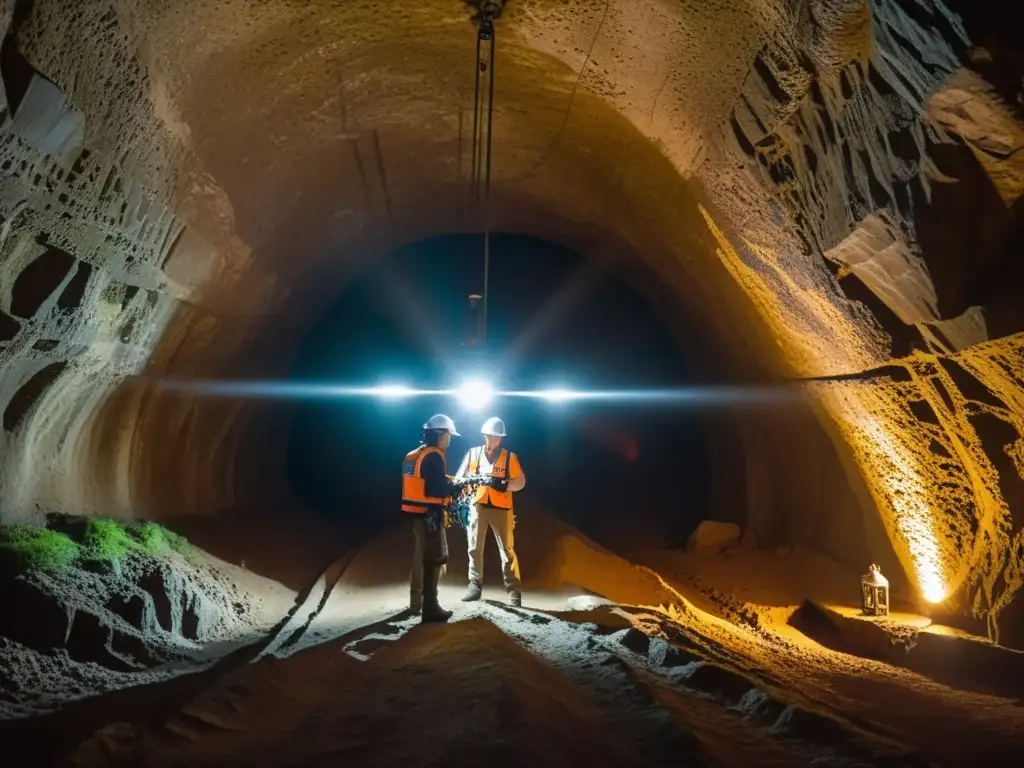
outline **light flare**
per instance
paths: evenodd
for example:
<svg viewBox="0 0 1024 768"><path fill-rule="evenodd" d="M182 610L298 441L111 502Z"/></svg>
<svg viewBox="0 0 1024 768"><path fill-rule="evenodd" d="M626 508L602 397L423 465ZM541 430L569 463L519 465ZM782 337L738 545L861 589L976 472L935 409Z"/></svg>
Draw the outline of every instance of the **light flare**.
<svg viewBox="0 0 1024 768"><path fill-rule="evenodd" d="M498 398L534 399L554 404L562 404L578 401L700 407L775 405L800 397L797 386L716 386L634 389L576 390L564 387L530 390L496 390L483 378L474 378L464 381L458 388L438 389L425 389L397 383L391 383L374 386L352 386L336 384L240 380L158 380L157 385L161 390L203 396L266 399L292 399L299 400L365 398L395 400L426 396L454 398L469 410L479 410Z"/></svg>
<svg viewBox="0 0 1024 768"><path fill-rule="evenodd" d="M376 388L379 396L389 399L397 399L407 397L416 394L416 390L407 386L399 384L389 384Z"/></svg>
<svg viewBox="0 0 1024 768"><path fill-rule="evenodd" d="M475 411L481 409L491 402L495 394L491 385L486 381L482 379L472 379L463 383L457 393L458 397L461 402L467 409Z"/></svg>
<svg viewBox="0 0 1024 768"><path fill-rule="evenodd" d="M929 602L934 604L941 603L946 597L945 589L937 583L929 586L923 586L923 597Z"/></svg>
<svg viewBox="0 0 1024 768"><path fill-rule="evenodd" d="M544 390L539 393L541 398L551 402L563 402L573 398L574 394L571 390L561 388Z"/></svg>

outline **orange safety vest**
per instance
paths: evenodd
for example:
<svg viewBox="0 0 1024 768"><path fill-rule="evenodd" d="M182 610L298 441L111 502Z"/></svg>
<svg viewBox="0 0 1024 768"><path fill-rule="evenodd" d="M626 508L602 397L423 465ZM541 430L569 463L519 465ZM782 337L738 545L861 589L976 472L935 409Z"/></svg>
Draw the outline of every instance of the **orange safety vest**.
<svg viewBox="0 0 1024 768"><path fill-rule="evenodd" d="M422 445L406 454L402 469L402 511L414 514L425 514L430 507L439 507L447 503L448 499L431 497L426 495L425 482L420 472L423 459L432 453L439 453L447 471L447 465L444 453L438 447Z"/></svg>
<svg viewBox="0 0 1024 768"><path fill-rule="evenodd" d="M483 486L476 489L474 503L487 505L503 509L512 509L513 505L512 491L500 491L496 489ZM490 476L498 479L507 477L510 454L506 449L501 449L497 459L492 466ZM468 474L478 474L480 459L485 449L482 445L471 450Z"/></svg>

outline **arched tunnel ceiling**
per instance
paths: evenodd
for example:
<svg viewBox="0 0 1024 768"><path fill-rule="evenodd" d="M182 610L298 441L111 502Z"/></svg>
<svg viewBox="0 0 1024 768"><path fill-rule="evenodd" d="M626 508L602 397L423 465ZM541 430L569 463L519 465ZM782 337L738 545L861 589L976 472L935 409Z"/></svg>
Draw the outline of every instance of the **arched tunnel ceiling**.
<svg viewBox="0 0 1024 768"><path fill-rule="evenodd" d="M715 374L750 380L786 376L825 379L808 387L806 419L743 415L730 425L744 454L725 470L746 475L748 519L764 538L802 539L840 558L890 557L924 596L987 618L1004 610L1021 586L1024 510L1024 354L1019 303L1024 131L1012 104L984 77L1015 65L1004 49L984 50L958 16L937 0L720 0L705 2L514 0L499 25L492 226L562 241L633 276L676 324L715 350ZM422 236L477 227L465 182L471 116L473 31L461 2L403 3L311 2L77 2L4 3L3 25L14 24L2 68L16 105L3 111L2 379L5 516L25 516L40 508L133 516L208 512L240 503L238 478L274 475L253 449L274 434L248 405L171 397L139 382L137 375L208 376L251 369L283 372L290 348L361 262Z"/></svg>

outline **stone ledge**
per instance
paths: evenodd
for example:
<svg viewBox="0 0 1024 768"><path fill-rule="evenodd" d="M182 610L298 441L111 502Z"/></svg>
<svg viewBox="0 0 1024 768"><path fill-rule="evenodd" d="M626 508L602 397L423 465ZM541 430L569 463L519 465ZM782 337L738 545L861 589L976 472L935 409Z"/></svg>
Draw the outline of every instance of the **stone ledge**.
<svg viewBox="0 0 1024 768"><path fill-rule="evenodd" d="M790 625L822 645L836 651L883 662L915 672L948 686L1013 699L1024 699L1024 652L996 645L988 641L942 626L932 624L928 618L896 613L887 618L861 617L851 609L805 601L790 618Z"/></svg>

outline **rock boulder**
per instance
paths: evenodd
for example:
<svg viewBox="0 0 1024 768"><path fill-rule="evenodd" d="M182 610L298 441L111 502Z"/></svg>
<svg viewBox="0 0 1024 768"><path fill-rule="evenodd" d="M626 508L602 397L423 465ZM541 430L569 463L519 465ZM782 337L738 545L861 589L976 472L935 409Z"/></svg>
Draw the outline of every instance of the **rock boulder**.
<svg viewBox="0 0 1024 768"><path fill-rule="evenodd" d="M700 523L687 540L686 551L691 552L711 553L720 552L727 548L739 545L741 537L741 530L737 524L706 520Z"/></svg>

